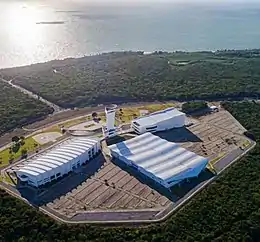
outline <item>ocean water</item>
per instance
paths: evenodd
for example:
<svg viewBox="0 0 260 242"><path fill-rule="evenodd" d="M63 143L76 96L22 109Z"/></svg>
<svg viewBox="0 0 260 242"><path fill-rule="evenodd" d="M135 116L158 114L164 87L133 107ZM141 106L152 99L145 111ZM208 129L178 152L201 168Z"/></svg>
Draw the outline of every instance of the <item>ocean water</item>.
<svg viewBox="0 0 260 242"><path fill-rule="evenodd" d="M169 2L158 1L138 3L138 1L126 3L94 3L90 0L81 1L77 0L67 1L63 0L57 1L9 1L1 0L0 5L0 68L18 66L58 59L63 59L69 57L77 57L104 52L130 50L142 50L148 53L157 50L173 51L178 50L194 51L201 50L233 49L260 48L260 4L246 2L238 3L234 0L230 2L212 3L205 3Z"/></svg>

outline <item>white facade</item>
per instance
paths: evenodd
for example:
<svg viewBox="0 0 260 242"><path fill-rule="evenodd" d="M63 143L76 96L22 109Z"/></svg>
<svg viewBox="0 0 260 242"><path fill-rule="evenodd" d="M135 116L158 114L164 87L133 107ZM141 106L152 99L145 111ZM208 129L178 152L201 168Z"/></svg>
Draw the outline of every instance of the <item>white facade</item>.
<svg viewBox="0 0 260 242"><path fill-rule="evenodd" d="M117 105L109 105L111 106L107 106L105 107L106 121L106 126L104 131L105 135L106 136L110 137L115 135L116 132L115 127L115 117Z"/></svg>
<svg viewBox="0 0 260 242"><path fill-rule="evenodd" d="M213 112L218 112L219 110L220 109L216 106L210 106L210 110Z"/></svg>
<svg viewBox="0 0 260 242"><path fill-rule="evenodd" d="M30 185L37 187L44 184L52 181L72 171L81 165L85 163L94 157L100 150L100 142L97 140L84 137L74 138L66 141L58 145L42 154L40 154L25 162L24 166L15 171L18 177L21 181L26 182Z"/></svg>
<svg viewBox="0 0 260 242"><path fill-rule="evenodd" d="M131 124L131 126L137 134L142 134L146 132L155 132L167 130L174 128L179 128L184 126L185 124L186 115L175 108L170 108L154 113L153 113L147 116L138 118L133 120Z"/></svg>
<svg viewBox="0 0 260 242"><path fill-rule="evenodd" d="M159 137L148 132L132 139L109 146L112 157L116 158L139 171L167 188L168 188L180 182L185 179L198 176L208 163L208 159L198 155L181 147L175 143L169 142Z"/></svg>

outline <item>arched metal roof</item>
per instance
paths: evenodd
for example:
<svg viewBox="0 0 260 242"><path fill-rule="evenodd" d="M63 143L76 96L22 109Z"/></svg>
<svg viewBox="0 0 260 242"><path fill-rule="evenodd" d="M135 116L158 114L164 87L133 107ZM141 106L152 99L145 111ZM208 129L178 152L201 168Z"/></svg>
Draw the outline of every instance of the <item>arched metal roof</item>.
<svg viewBox="0 0 260 242"><path fill-rule="evenodd" d="M28 174L32 176L38 176L39 174L39 173L26 169L21 169L23 168L19 169L19 172L24 172L22 173Z"/></svg>
<svg viewBox="0 0 260 242"><path fill-rule="evenodd" d="M74 159L78 156L74 154L74 155L66 151L63 152L61 151L56 150L51 153L49 154L52 155L61 155L67 157L69 159Z"/></svg>
<svg viewBox="0 0 260 242"><path fill-rule="evenodd" d="M189 177L193 177L198 175L201 170L207 165L208 159L198 155L181 147L177 143L170 142L150 133L146 133L132 139L125 141L109 146L111 153L117 156L121 160L129 164L133 164L140 168L141 171L145 171L147 174L151 174L159 180L163 181L166 183L174 181L179 181Z"/></svg>
<svg viewBox="0 0 260 242"><path fill-rule="evenodd" d="M57 149L57 152L63 152L64 153L65 152L78 156L82 154L82 151L77 151L73 150L70 148L61 148Z"/></svg>
<svg viewBox="0 0 260 242"><path fill-rule="evenodd" d="M68 141L68 140L61 144L49 150L42 154L40 154L29 160L20 168L16 171L20 174L23 173L35 177L41 174L48 172L74 160L80 155L87 152L93 148L93 146L99 142L98 140L81 137L79 138L74 138Z"/></svg>
<svg viewBox="0 0 260 242"><path fill-rule="evenodd" d="M48 171L52 169L52 168L49 167L49 166L36 163L37 162L31 162L33 163L28 163L27 166L33 168L39 168L45 171Z"/></svg>
<svg viewBox="0 0 260 242"><path fill-rule="evenodd" d="M50 163L55 165L60 166L64 164L65 163L61 162L58 160L51 158L53 159L49 159L45 157L39 157L41 158L37 158L36 161L42 161L46 163Z"/></svg>
<svg viewBox="0 0 260 242"><path fill-rule="evenodd" d="M84 153L85 150L88 149L92 148L94 146L89 146L76 144L72 144L63 148L74 148L83 153Z"/></svg>
<svg viewBox="0 0 260 242"><path fill-rule="evenodd" d="M38 164L50 167L51 168L57 168L58 166L52 163L48 162L41 161L39 160L35 160L34 163L37 164Z"/></svg>

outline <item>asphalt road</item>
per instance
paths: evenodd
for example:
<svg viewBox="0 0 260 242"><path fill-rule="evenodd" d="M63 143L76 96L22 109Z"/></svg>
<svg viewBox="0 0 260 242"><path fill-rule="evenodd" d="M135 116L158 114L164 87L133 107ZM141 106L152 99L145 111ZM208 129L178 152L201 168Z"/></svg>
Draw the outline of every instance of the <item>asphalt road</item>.
<svg viewBox="0 0 260 242"><path fill-rule="evenodd" d="M221 171L224 168L236 158L243 154L246 150L242 150L239 148L236 149L231 152L226 156L221 159L216 163L214 165L217 170L217 171ZM251 145L248 147L249 148Z"/></svg>
<svg viewBox="0 0 260 242"><path fill-rule="evenodd" d="M102 212L96 211L94 212L90 212L82 213L78 214L71 219L73 221L119 221L138 220L148 220L153 218L158 212L159 211L114 211L108 212L110 211L105 212L101 211Z"/></svg>
<svg viewBox="0 0 260 242"><path fill-rule="evenodd" d="M18 85L12 83L13 80L9 80L9 81L2 78L0 78L2 81L8 84L12 87L25 94L32 98L40 101L44 103L52 108L53 108L54 112L53 114L64 111L66 110L53 103L34 93Z"/></svg>

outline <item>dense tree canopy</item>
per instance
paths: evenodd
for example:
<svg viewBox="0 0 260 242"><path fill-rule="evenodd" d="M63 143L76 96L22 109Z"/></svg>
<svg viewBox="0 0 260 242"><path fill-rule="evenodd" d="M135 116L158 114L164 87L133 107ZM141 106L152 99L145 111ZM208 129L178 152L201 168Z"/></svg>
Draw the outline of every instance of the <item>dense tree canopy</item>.
<svg viewBox="0 0 260 242"><path fill-rule="evenodd" d="M251 96L258 97L260 93L259 79L260 75L260 50L248 50L240 51L232 50L230 51L204 52L179 52L171 53L161 52L145 55L141 52L129 52L111 53L74 59L69 59L61 61L55 61L23 67L1 70L1 75L8 80L12 79L18 84L30 90L63 107L80 107L94 104L117 102L163 100L178 99L182 100L226 98ZM1 83L0 112L1 116L0 127L0 134L14 128L32 122L52 111L38 100L33 100L4 83Z"/></svg>
<svg viewBox="0 0 260 242"><path fill-rule="evenodd" d="M129 228L104 228L96 226L80 225L68 225L56 223L51 219L2 191L0 193L0 241L93 241L147 241L151 242L194 241L259 241L260 234L260 147L257 143L256 148L239 161L222 176L198 195L187 205L175 215L170 218L165 222L156 224L143 228L139 227ZM258 142L260 141L260 105L247 102L242 102L238 103L224 103L223 106L229 110L240 122L254 134Z"/></svg>
<svg viewBox="0 0 260 242"><path fill-rule="evenodd" d="M5 83L0 81L0 135L7 131L11 130L20 126L33 122L38 119L45 116L53 111L51 108L39 101L33 99L13 88Z"/></svg>
<svg viewBox="0 0 260 242"><path fill-rule="evenodd" d="M141 52L112 53L89 57L52 62L25 67L8 69L0 72L8 79L17 76L16 82L21 85L64 107L82 106L106 102L137 100L197 99L202 98L258 96L260 89L259 79L260 75L260 65L259 50L247 51L235 51L228 51L188 53L183 52L169 53L158 52L150 55L145 55ZM70 225L60 224L0 190L0 241L150 241L161 241L165 242L180 241L257 241L260 237L260 146L257 144L255 149L239 161L221 177L197 196L184 208L165 222L142 228L138 227L130 228L106 228L83 225ZM40 102L31 99L4 83L0 82L1 93L0 98L0 134L6 131L25 124L45 115L52 110ZM231 112L249 131L258 142L260 141L260 105L252 102L233 103L227 102L222 105Z"/></svg>
<svg viewBox="0 0 260 242"><path fill-rule="evenodd" d="M129 52L111 53L74 59L69 59L62 61L56 61L24 67L8 69L2 71L6 78L11 78L16 77L15 82L20 85L41 95L47 99L55 103L64 107L86 106L86 105L110 102L144 101L178 99L185 100L193 99L256 96L260 93L260 86L259 82L260 72L260 61L259 50L246 51L239 51L196 52L192 53L183 52L167 53L161 52L145 55L141 52Z"/></svg>
<svg viewBox="0 0 260 242"><path fill-rule="evenodd" d="M188 102L185 102L182 106L182 111L186 113L189 113L205 109L208 107L206 102L204 101L192 101Z"/></svg>

